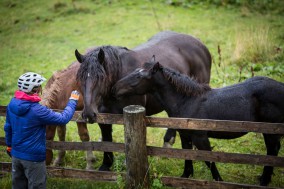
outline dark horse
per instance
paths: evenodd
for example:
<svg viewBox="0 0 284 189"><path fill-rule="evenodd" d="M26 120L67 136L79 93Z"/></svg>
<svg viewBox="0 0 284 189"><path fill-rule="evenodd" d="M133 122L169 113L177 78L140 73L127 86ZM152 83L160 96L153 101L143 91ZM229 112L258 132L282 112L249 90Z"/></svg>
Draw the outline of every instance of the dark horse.
<svg viewBox="0 0 284 189"><path fill-rule="evenodd" d="M151 94L160 102L170 117L179 117L224 120L249 121L279 123L284 123L284 84L265 77L254 77L238 84L222 88L212 89L207 84L201 84L183 74L163 66L156 62L152 58L151 62L145 63L143 69L139 68L124 78L117 82L113 88L113 92L117 98L125 96ZM206 150L211 151L210 143L208 137L223 139L229 139L241 137L247 133L242 133L187 130L178 130L182 141L182 148L192 148L188 145L189 136L196 147L200 150ZM267 155L277 156L280 149L280 143L281 135L271 134L263 134L267 150ZM268 185L271 180L271 176L273 173L273 167L269 166L265 166L260 181L260 185ZM215 180L222 180L216 167L214 162L206 162ZM186 159L184 170L182 177L187 177L193 173L192 162Z"/></svg>
<svg viewBox="0 0 284 189"><path fill-rule="evenodd" d="M82 116L92 123L96 120L97 113L111 113L122 114L125 106L132 104L142 105L147 108L146 115L152 115L161 112L163 109L159 103L153 99L152 95L136 96L119 100L115 99L111 94L111 87L121 78L139 67L154 53L162 60L164 66L169 67L196 78L200 82L208 82L210 77L211 63L211 56L207 48L197 39L189 35L168 31L158 33L147 42L131 50L124 47L114 46L101 46L83 55L81 55L76 49L75 53L77 60L82 63L77 74L77 79L82 87L81 90L84 97L84 107ZM112 141L112 125L107 125L99 124L102 134L102 141ZM104 152L104 158L103 163L99 170L109 170L113 163L113 152Z"/></svg>
<svg viewBox="0 0 284 189"><path fill-rule="evenodd" d="M74 62L65 69L60 71L55 72L52 76L48 81L43 91L42 100L42 104L47 106L50 108L63 110L68 102L70 95L73 90L78 90L80 89L76 80L76 74L80 66L80 63ZM55 136L55 132L57 128L57 133L60 141L65 141L66 129L65 125L61 126L53 125L47 125L46 130L46 140L53 140ZM77 122L78 133L82 142L89 141L90 139L89 134L87 128L87 124L84 122ZM85 169L92 169L92 163L95 159L91 151L87 151L86 156L87 164ZM58 156L54 162L54 166L59 166L62 162L65 155L65 150L60 150ZM47 149L46 156L46 164L48 165L51 163L53 156L52 150ZM83 100L82 96L80 96L77 107L77 110L83 110Z"/></svg>

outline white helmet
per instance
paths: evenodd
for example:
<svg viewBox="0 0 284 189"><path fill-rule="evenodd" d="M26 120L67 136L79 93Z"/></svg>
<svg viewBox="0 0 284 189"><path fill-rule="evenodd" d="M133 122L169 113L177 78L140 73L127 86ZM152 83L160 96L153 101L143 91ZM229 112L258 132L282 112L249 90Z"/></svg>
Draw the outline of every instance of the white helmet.
<svg viewBox="0 0 284 189"><path fill-rule="evenodd" d="M47 80L42 76L36 73L32 72L27 72L19 77L18 82L18 86L21 91L26 92L31 92L34 87L39 86L45 81Z"/></svg>

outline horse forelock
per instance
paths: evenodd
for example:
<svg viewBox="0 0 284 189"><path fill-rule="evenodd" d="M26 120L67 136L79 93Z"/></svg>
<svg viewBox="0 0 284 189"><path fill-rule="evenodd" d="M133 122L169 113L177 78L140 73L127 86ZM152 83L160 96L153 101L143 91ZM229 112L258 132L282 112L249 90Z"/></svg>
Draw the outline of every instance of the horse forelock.
<svg viewBox="0 0 284 189"><path fill-rule="evenodd" d="M198 83L196 79L192 77L189 77L174 70L167 68L163 67L162 72L165 78L176 88L178 92L182 93L188 96L196 96L201 95L210 90L211 90L210 86L208 84L202 83Z"/></svg>
<svg viewBox="0 0 284 189"><path fill-rule="evenodd" d="M86 81L88 77L92 79L93 86L94 85L98 85L96 86L100 88L101 92L101 93L105 94L108 93L111 88L111 84L112 86L118 79L118 75L120 72L121 66L121 62L119 56L120 53L123 52L128 49L123 47L107 46L102 46L92 50L85 55L84 56L84 61L81 65L77 73L77 80L81 82L82 84ZM100 50L101 48L104 52L105 56L104 62L102 64L98 61L97 57Z"/></svg>

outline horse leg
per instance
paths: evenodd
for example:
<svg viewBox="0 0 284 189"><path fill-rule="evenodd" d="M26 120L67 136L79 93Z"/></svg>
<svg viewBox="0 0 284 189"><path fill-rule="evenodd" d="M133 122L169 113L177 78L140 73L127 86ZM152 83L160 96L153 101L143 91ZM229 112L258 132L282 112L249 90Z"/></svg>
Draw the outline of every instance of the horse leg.
<svg viewBox="0 0 284 189"><path fill-rule="evenodd" d="M184 130L178 130L180 135L182 147L182 149L192 149L192 142L190 137L188 133ZM188 178L189 176L193 176L194 171L193 166L192 160L185 160L184 165L184 171L181 177Z"/></svg>
<svg viewBox="0 0 284 189"><path fill-rule="evenodd" d="M46 128L46 140L50 140L53 141L54 139L55 134L56 130L56 126L54 125L47 125ZM53 157L53 151L50 149L46 149L46 165L50 165L52 161Z"/></svg>
<svg viewBox="0 0 284 189"><path fill-rule="evenodd" d="M78 133L82 142L86 142L90 141L89 133L87 128L87 124L82 122L75 122L77 123ZM91 150L87 151L86 152L86 160L87 162L86 169L89 170L93 169L92 163L96 161L96 157L93 154Z"/></svg>
<svg viewBox="0 0 284 189"><path fill-rule="evenodd" d="M59 138L59 141L65 141L66 131L66 125L59 125L61 126L57 126L57 134ZM63 160L65 156L65 152L66 154L65 150L59 150L58 155L58 157L54 160L53 165L56 166L61 166L63 164Z"/></svg>
<svg viewBox="0 0 284 189"><path fill-rule="evenodd" d="M204 150L211 151L210 141L209 140L207 134L206 134L203 132L193 132L195 133L191 135L193 144L197 147L198 150ZM215 162L211 162L205 161L205 162L207 166L210 170L212 174L214 180L219 181L223 181L215 164Z"/></svg>
<svg viewBox="0 0 284 189"><path fill-rule="evenodd" d="M175 129L167 129L166 133L164 137L164 143L163 147L167 148L171 148L174 143L175 143L176 131Z"/></svg>
<svg viewBox="0 0 284 189"><path fill-rule="evenodd" d="M113 141L112 136L112 125L110 124L99 124L100 130L101 128L102 137L102 141L106 141L111 142ZM104 152L103 164L100 166L99 171L110 171L110 167L112 166L113 162L113 152Z"/></svg>
<svg viewBox="0 0 284 189"><path fill-rule="evenodd" d="M266 147L267 151L267 155L277 156L281 146L280 141L280 137L279 137L276 135L267 134L263 134ZM274 167L270 166L264 166L263 172L260 178L260 185L263 186L267 186L271 181L271 175L272 177Z"/></svg>

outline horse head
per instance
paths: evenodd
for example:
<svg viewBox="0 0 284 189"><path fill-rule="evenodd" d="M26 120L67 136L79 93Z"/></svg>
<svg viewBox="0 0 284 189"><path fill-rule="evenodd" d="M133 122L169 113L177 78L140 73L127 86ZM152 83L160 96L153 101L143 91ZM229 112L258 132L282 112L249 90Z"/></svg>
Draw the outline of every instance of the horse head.
<svg viewBox="0 0 284 189"><path fill-rule="evenodd" d="M80 84L83 97L84 101L84 107L83 111L82 116L85 119L90 123L94 123L98 112L99 107L102 103L102 98L106 95L108 82L105 65L106 61L104 50L101 48L97 48L84 55L80 54L77 49L75 52L75 55L77 59L81 64L79 69L77 73L77 80Z"/></svg>
<svg viewBox="0 0 284 189"><path fill-rule="evenodd" d="M162 67L159 63L155 61L155 56L153 55L152 59L148 62L144 63L143 67L142 68L138 68L134 71L121 79L118 81L116 83L113 87L112 90L113 95L118 99L122 98L123 96L136 95L143 95L147 93L151 90L151 80L153 75L160 69L162 69Z"/></svg>

